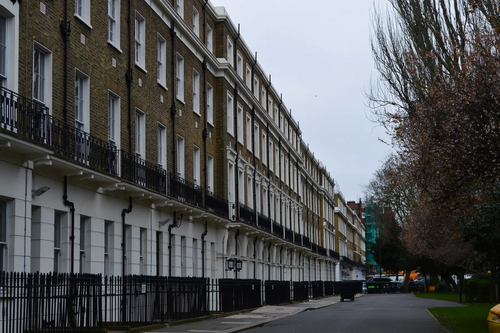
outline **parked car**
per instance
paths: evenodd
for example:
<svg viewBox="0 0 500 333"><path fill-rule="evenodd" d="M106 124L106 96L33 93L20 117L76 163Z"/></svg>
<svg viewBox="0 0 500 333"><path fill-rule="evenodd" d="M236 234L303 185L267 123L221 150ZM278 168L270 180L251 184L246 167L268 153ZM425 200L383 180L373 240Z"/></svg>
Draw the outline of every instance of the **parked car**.
<svg viewBox="0 0 500 333"><path fill-rule="evenodd" d="M415 279L411 281L410 281L408 285L408 291L411 292L425 292L425 281L422 279Z"/></svg>
<svg viewBox="0 0 500 333"><path fill-rule="evenodd" d="M367 282L368 291L370 294L370 289L376 289L378 290L374 292L381 292L385 293L394 292L399 292L401 289L403 284L402 281L393 281L391 278L387 277L372 277L374 278L370 278ZM381 285L381 288L369 288L374 286L375 285Z"/></svg>

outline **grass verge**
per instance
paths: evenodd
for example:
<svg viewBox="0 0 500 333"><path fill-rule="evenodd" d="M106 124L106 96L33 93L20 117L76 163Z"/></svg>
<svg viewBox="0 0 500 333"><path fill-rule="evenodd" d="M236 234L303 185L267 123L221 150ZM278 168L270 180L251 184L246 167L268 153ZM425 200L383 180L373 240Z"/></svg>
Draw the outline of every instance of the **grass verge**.
<svg viewBox="0 0 500 333"><path fill-rule="evenodd" d="M487 318L489 311L495 304L485 303L476 303L472 305L464 304L464 307L436 308L431 308L427 310L436 318L441 325L451 333L488 333L488 325ZM429 298L450 301L458 303L459 301L459 295L455 293L432 293L428 294L414 294L418 297L425 298ZM466 299L463 295L462 300Z"/></svg>

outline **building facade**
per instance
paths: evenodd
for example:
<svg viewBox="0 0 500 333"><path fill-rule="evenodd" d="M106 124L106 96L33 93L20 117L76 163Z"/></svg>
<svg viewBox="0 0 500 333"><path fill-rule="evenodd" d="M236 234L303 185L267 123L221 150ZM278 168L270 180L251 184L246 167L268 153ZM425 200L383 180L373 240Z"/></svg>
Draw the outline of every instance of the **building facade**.
<svg viewBox="0 0 500 333"><path fill-rule="evenodd" d="M344 198L337 192L334 180L302 139L302 132L277 91L223 7L217 7L207 0L98 1L92 0L24 2L0 0L0 271L98 273L110 276L133 274L167 276L303 281L361 279L360 274L342 275L343 267L353 268L364 261L364 230L355 214L348 213Z"/></svg>

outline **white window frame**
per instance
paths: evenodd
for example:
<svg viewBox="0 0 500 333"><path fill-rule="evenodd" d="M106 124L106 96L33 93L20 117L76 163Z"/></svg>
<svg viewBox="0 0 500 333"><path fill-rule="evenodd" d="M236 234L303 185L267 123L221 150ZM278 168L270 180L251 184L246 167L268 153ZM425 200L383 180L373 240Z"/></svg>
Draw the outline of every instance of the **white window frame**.
<svg viewBox="0 0 500 333"><path fill-rule="evenodd" d="M80 273L86 273L86 245L87 238L86 236L88 224L88 218L83 216L80 216L80 232L79 230L80 238L79 250L80 268Z"/></svg>
<svg viewBox="0 0 500 333"><path fill-rule="evenodd" d="M145 125L146 119L145 120L146 114L141 110L136 108L135 127L135 151L136 155L144 159L145 159L145 153L146 129Z"/></svg>
<svg viewBox="0 0 500 333"><path fill-rule="evenodd" d="M58 273L56 272L61 272L62 264L62 237L63 213L56 211L54 213L54 228L53 239L54 249L53 272Z"/></svg>
<svg viewBox="0 0 500 333"><path fill-rule="evenodd" d="M10 46L9 43L9 37L8 31L9 33L8 20L10 19L0 13L0 61L1 59L0 66L0 87L6 86L6 83L8 75L7 73L8 69L8 54Z"/></svg>
<svg viewBox="0 0 500 333"><path fill-rule="evenodd" d="M262 197L262 213L264 216L268 216L268 204L267 206L268 200L268 194L269 196L268 188L265 186L263 186L262 189L263 194Z"/></svg>
<svg viewBox="0 0 500 333"><path fill-rule="evenodd" d="M193 6L193 31L198 38L199 36L199 13L195 6L194 8Z"/></svg>
<svg viewBox="0 0 500 333"><path fill-rule="evenodd" d="M274 152L273 143L270 139L269 141L269 170L274 172Z"/></svg>
<svg viewBox="0 0 500 333"><path fill-rule="evenodd" d="M262 159L261 159L263 164L266 165L267 165L267 135L263 129L262 134Z"/></svg>
<svg viewBox="0 0 500 333"><path fill-rule="evenodd" d="M91 28L91 0L75 0L75 11L74 15Z"/></svg>
<svg viewBox="0 0 500 333"><path fill-rule="evenodd" d="M242 144L244 144L243 140L244 136L243 129L243 107L238 102L237 107L237 140Z"/></svg>
<svg viewBox="0 0 500 333"><path fill-rule="evenodd" d="M176 98L181 101L184 102L184 82L185 84L184 77L184 58L178 54L176 56Z"/></svg>
<svg viewBox="0 0 500 333"><path fill-rule="evenodd" d="M166 136L167 136L166 132L166 128L163 124L159 123L158 124L158 165L164 169L165 171L167 166L166 160L167 162L167 145Z"/></svg>
<svg viewBox="0 0 500 333"><path fill-rule="evenodd" d="M147 229L145 228L139 228L139 274L143 276L146 272L145 271L146 267L147 245Z"/></svg>
<svg viewBox="0 0 500 333"><path fill-rule="evenodd" d="M120 20L120 4L121 6L120 0L108 0L108 42L119 50L120 50Z"/></svg>
<svg viewBox="0 0 500 333"><path fill-rule="evenodd" d="M272 112L270 111L273 110L273 101L272 97L269 96L267 101L268 105L268 112Z"/></svg>
<svg viewBox="0 0 500 333"><path fill-rule="evenodd" d="M75 127L83 131L88 133L90 129L89 122L90 124L90 78L84 73L76 68L75 73Z"/></svg>
<svg viewBox="0 0 500 333"><path fill-rule="evenodd" d="M184 0L175 0L176 2L176 12L182 17L180 18L184 18Z"/></svg>
<svg viewBox="0 0 500 333"><path fill-rule="evenodd" d="M254 153L257 158L260 159L260 146L259 148L260 129L259 125L257 123L255 124L254 125Z"/></svg>
<svg viewBox="0 0 500 333"><path fill-rule="evenodd" d="M255 75L254 74L253 83L253 93L256 99L258 100L259 98L259 80L257 76Z"/></svg>
<svg viewBox="0 0 500 333"><path fill-rule="evenodd" d="M242 168L238 168L238 190L239 198L238 198L240 203L245 204L245 173L243 169Z"/></svg>
<svg viewBox="0 0 500 333"><path fill-rule="evenodd" d="M52 105L52 52L40 44L35 42L33 48L34 46L33 57L33 99L44 104L50 109ZM43 79L37 75L37 60L41 60L40 64L43 63ZM42 88L37 89L36 86L40 87L43 86Z"/></svg>
<svg viewBox="0 0 500 333"><path fill-rule="evenodd" d="M8 271L8 244L9 240L8 233L7 213L8 205L7 201L3 200L0 200L0 271Z"/></svg>
<svg viewBox="0 0 500 333"><path fill-rule="evenodd" d="M200 148L195 145L193 147L193 181L194 185L196 185L200 186L201 184L201 171L200 173L201 165L200 167L201 161L201 157L200 159L201 153Z"/></svg>
<svg viewBox="0 0 500 333"><path fill-rule="evenodd" d="M213 87L209 84L207 84L207 93L206 97L207 109L207 122L212 125L214 124L213 119Z"/></svg>
<svg viewBox="0 0 500 333"><path fill-rule="evenodd" d="M113 222L111 221L105 221L105 223L104 228L105 226L104 235L104 277L109 276L111 275L110 268L111 242L112 244L111 239L113 232L112 233Z"/></svg>
<svg viewBox="0 0 500 333"><path fill-rule="evenodd" d="M271 112L266 109L267 98L266 100L266 98L267 92L266 94L266 89L263 84L261 87L261 101L260 101L262 106L266 111L267 113Z"/></svg>
<svg viewBox="0 0 500 333"><path fill-rule="evenodd" d="M227 60L230 65L234 67L234 46L233 42L230 37L231 36L227 36L227 51L226 49L227 55Z"/></svg>
<svg viewBox="0 0 500 333"><path fill-rule="evenodd" d="M248 151L252 151L253 150L252 143L252 119L250 114L248 113L247 112L246 121L246 146Z"/></svg>
<svg viewBox="0 0 500 333"><path fill-rule="evenodd" d="M120 145L120 97L111 91L108 91L108 141L112 144L119 149Z"/></svg>
<svg viewBox="0 0 500 333"><path fill-rule="evenodd" d="M167 73L167 64L166 45L166 41L164 37L159 34L157 36L157 81L162 87L166 88L167 87L166 83L167 77L166 71Z"/></svg>
<svg viewBox="0 0 500 333"><path fill-rule="evenodd" d="M274 109L274 118L275 124L279 125L279 110L278 106L275 106Z"/></svg>
<svg viewBox="0 0 500 333"><path fill-rule="evenodd" d="M246 70L245 79L246 84L249 89L252 89L252 71L251 67L247 62L246 66Z"/></svg>
<svg viewBox="0 0 500 333"><path fill-rule="evenodd" d="M252 176L248 174L247 177L247 204L246 204L249 208L253 208L253 180Z"/></svg>
<svg viewBox="0 0 500 333"><path fill-rule="evenodd" d="M234 100L232 95L228 92L227 93L227 130L228 134L229 134L234 137Z"/></svg>
<svg viewBox="0 0 500 333"><path fill-rule="evenodd" d="M276 173L279 179L281 176L282 175L278 173L281 172L280 167L280 159L281 157L279 152L279 148L276 144L275 147L275 160L276 164L275 167Z"/></svg>
<svg viewBox="0 0 500 333"><path fill-rule="evenodd" d="M207 25L206 40L206 46L208 50L212 53L213 53L213 30L211 26L209 25Z"/></svg>
<svg viewBox="0 0 500 333"><path fill-rule="evenodd" d="M208 154L207 155L207 190L213 193L214 191L214 159L212 155Z"/></svg>
<svg viewBox="0 0 500 333"><path fill-rule="evenodd" d="M177 174L180 178L185 179L185 139L181 136L177 135Z"/></svg>
<svg viewBox="0 0 500 333"><path fill-rule="evenodd" d="M193 110L196 114L200 115L200 76L193 68L193 83L192 81L193 95L192 97L193 101Z"/></svg>
<svg viewBox="0 0 500 333"><path fill-rule="evenodd" d="M256 181L255 188L255 196L256 198L255 203L256 205L255 210L258 212L256 213L261 213L261 206L262 208L261 201L261 186L260 182Z"/></svg>
<svg viewBox="0 0 500 333"><path fill-rule="evenodd" d="M146 22L144 17L136 11L135 16L135 64L141 68L141 69L145 70L145 56L146 42L145 38Z"/></svg>
<svg viewBox="0 0 500 333"><path fill-rule="evenodd" d="M237 50L236 63L236 68L238 76L243 80L243 58L242 54L238 51Z"/></svg>

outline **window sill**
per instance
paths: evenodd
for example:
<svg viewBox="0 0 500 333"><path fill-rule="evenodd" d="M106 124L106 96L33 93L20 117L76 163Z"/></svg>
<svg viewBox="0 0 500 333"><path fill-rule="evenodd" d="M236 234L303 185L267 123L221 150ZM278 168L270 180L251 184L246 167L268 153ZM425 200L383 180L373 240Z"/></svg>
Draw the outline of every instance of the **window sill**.
<svg viewBox="0 0 500 333"><path fill-rule="evenodd" d="M90 21L87 20L83 17L82 17L79 15L75 13L74 16L77 19L86 25L89 29L93 29L92 24L91 26Z"/></svg>
<svg viewBox="0 0 500 333"><path fill-rule="evenodd" d="M137 62L135 62L136 67L137 67L146 74L147 74L147 70L143 67L145 66Z"/></svg>
<svg viewBox="0 0 500 333"><path fill-rule="evenodd" d="M193 110L193 113L199 117L201 118L201 115L199 111L197 111Z"/></svg>
<svg viewBox="0 0 500 333"><path fill-rule="evenodd" d="M121 54L123 53L123 52L120 47L121 46L117 45L111 41L109 39L108 41L108 45L109 45Z"/></svg>
<svg viewBox="0 0 500 333"><path fill-rule="evenodd" d="M184 101L182 96L182 100L181 97L177 96L176 97L177 101L184 105L185 105L185 101Z"/></svg>
<svg viewBox="0 0 500 333"><path fill-rule="evenodd" d="M165 83L161 82L162 81L157 81L158 85L165 90L168 91L168 89Z"/></svg>

